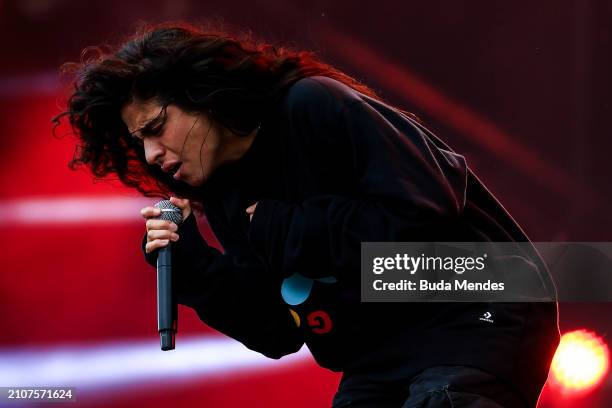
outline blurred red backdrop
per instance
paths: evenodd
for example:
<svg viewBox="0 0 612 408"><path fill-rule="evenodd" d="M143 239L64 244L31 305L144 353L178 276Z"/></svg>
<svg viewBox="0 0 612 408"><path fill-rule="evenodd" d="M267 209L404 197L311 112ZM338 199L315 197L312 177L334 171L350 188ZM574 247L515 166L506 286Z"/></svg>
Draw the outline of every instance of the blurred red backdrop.
<svg viewBox="0 0 612 408"><path fill-rule="evenodd" d="M565 240L609 241L612 218L608 209L612 193L609 187L610 113L610 22L612 7L606 0L522 2L369 2L356 6L350 1L279 2L198 1L116 1L27 0L0 2L0 28L3 56L0 66L0 134L2 138L0 185L0 224L3 228L8 259L0 278L0 321L4 330L0 340L0 386L34 384L30 382L62 378L70 385L77 385L78 406L231 406L328 407L340 376L318 367L304 349L297 355L270 362L206 327L191 310L181 307L177 350L166 354L159 351L155 315L155 272L143 262L139 247L144 228L138 209L149 201L114 183L95 183L85 171L71 172L67 167L75 146L71 136L52 138L50 118L59 112L67 91L57 74L60 63L77 59L83 46L115 41L133 30L137 20L157 21L180 19L197 22L211 17L237 29L251 30L268 40L317 50L323 58L365 81L391 102L418 114L435 132L468 158L470 164L535 241ZM608 339L610 304L562 304L560 326L565 331L585 327ZM540 406L607 407L612 401L612 387L609 377L587 395L563 397L547 386ZM160 366L170 367L170 380L155 372ZM181 354L181 343L196 355ZM100 214L112 204L112 215ZM175 352L175 363L167 357Z"/></svg>

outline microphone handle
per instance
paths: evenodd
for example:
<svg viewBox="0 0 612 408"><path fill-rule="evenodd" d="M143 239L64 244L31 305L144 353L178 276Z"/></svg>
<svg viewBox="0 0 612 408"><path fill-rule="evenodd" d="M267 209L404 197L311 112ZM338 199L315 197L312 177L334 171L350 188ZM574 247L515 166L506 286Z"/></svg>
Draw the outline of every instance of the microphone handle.
<svg viewBox="0 0 612 408"><path fill-rule="evenodd" d="M175 336L177 329L177 305L173 298L172 277L171 244L169 243L166 247L159 249L157 260L157 301L158 323L158 331L160 336L161 350L165 351L175 349Z"/></svg>

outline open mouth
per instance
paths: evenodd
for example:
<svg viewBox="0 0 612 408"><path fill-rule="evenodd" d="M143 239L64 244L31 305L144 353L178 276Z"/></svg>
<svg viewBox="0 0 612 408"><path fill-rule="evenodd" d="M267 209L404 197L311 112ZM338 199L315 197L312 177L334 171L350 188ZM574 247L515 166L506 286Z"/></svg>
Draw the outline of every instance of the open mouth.
<svg viewBox="0 0 612 408"><path fill-rule="evenodd" d="M178 171L182 164L182 162L179 162L169 168L168 173L172 176L174 176Z"/></svg>

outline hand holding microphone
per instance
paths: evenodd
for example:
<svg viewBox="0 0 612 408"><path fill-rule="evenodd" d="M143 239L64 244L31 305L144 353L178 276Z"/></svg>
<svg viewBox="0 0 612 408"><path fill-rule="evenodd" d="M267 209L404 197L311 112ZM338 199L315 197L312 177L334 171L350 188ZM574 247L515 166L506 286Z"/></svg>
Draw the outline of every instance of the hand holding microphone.
<svg viewBox="0 0 612 408"><path fill-rule="evenodd" d="M172 275L171 242L178 241L179 237L176 231L184 219L190 215L191 209L188 200L181 200L173 197L169 200L164 200L157 203L155 207L145 207L140 211L146 220L147 234L146 253L158 250L157 263L157 300L158 328L161 344L161 349L165 351L174 349L177 326L177 304L172 285L173 280Z"/></svg>
<svg viewBox="0 0 612 408"><path fill-rule="evenodd" d="M150 206L142 209L141 214L146 219L147 241L145 249L146 253L151 253L158 249L166 246L171 242L178 241L179 237L177 233L178 225L171 221L157 218L162 214L159 208ZM175 197L170 197L170 203L182 210L182 220L185 220L192 212L189 200L185 199L179 199Z"/></svg>

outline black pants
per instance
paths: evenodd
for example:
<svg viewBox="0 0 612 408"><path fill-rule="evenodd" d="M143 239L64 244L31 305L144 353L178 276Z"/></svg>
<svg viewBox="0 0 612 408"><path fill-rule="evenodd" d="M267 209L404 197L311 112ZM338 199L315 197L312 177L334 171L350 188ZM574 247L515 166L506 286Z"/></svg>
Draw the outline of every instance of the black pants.
<svg viewBox="0 0 612 408"><path fill-rule="evenodd" d="M364 408L485 408L524 408L528 407L513 389L493 376L472 367L458 366L437 366L426 369L405 383L384 380L380 381L370 375L363 374L343 375L337 392L333 400L333 408L355 407Z"/></svg>

